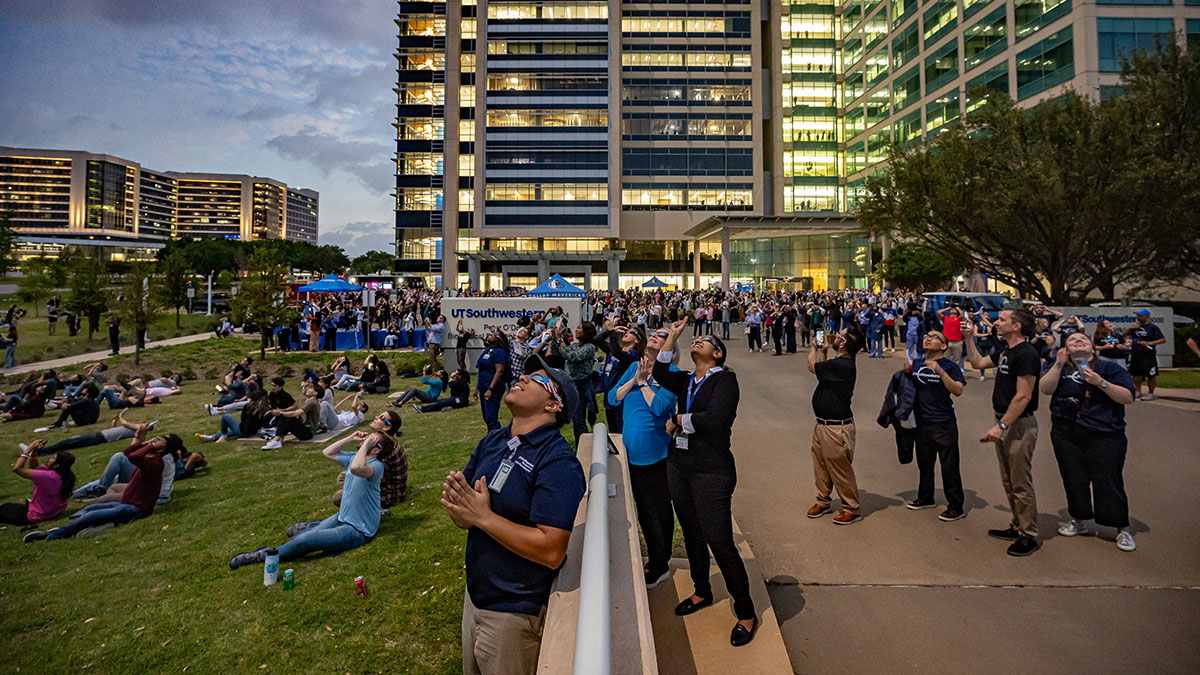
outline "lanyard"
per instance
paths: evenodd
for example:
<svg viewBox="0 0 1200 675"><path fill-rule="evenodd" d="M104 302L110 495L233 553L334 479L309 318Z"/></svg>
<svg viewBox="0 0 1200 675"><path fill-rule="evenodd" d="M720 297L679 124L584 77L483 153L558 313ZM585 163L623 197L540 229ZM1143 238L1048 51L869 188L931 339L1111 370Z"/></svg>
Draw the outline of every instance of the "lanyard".
<svg viewBox="0 0 1200 675"><path fill-rule="evenodd" d="M700 380L699 383L695 381L694 376L689 379L686 402L686 412L690 413L692 407L695 394L709 377L716 371L721 370L718 368L710 368Z"/></svg>

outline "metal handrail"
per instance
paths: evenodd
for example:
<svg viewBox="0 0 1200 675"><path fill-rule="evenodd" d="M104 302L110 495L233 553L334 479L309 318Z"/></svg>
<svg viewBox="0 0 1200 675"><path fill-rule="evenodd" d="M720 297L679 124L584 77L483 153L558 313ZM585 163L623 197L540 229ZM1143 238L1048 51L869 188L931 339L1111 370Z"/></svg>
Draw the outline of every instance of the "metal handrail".
<svg viewBox="0 0 1200 675"><path fill-rule="evenodd" d="M592 454L589 475L589 488L581 566L578 613L573 668L574 675L608 675L611 670L610 564L608 514L608 431L605 424L599 423L593 427Z"/></svg>

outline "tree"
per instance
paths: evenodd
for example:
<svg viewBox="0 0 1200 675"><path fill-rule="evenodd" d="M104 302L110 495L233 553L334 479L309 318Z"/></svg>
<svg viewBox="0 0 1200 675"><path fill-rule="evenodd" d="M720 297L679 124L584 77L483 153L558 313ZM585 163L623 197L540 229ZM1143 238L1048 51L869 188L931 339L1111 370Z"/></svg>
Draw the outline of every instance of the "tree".
<svg viewBox="0 0 1200 675"><path fill-rule="evenodd" d="M38 307L42 298L46 297L55 286L51 263L45 256L38 256L27 259L21 266L22 276L16 295L23 302L33 304L35 315L38 316Z"/></svg>
<svg viewBox="0 0 1200 675"><path fill-rule="evenodd" d="M161 316L161 308L154 294L150 293L149 286L153 277L153 267L147 263L139 261L130 264L129 270L124 276L120 289L120 295L114 305L115 310L121 318L133 326L135 333L135 365L140 364L140 351L145 348L145 338L148 327Z"/></svg>
<svg viewBox="0 0 1200 675"><path fill-rule="evenodd" d="M7 211L0 211L0 275L7 275L10 263L10 257L17 234L15 227L11 223L11 214Z"/></svg>
<svg viewBox="0 0 1200 675"><path fill-rule="evenodd" d="M887 168L869 177L859 216L867 231L921 244L1016 287L1022 295L1057 304L1071 304L1097 289L1111 299L1116 284L1138 278L1154 244L1150 221L1155 217L1152 202L1162 198L1153 175L1140 163L1146 154L1127 107L1110 102L1097 104L1071 93L1027 109L1019 109L1006 98L992 93L987 103L960 124L905 151L893 146Z"/></svg>
<svg viewBox="0 0 1200 675"><path fill-rule="evenodd" d="M186 256L180 251L175 251L168 254L160 260L158 266L161 277L158 283L152 286L156 296L156 301L160 306L174 309L176 314L176 327L180 328L180 308L188 303L187 288L188 282L191 278L191 270Z"/></svg>
<svg viewBox="0 0 1200 675"><path fill-rule="evenodd" d="M109 289L112 280L105 263L98 251L93 255L78 253L71 257L70 271L67 277L70 289L65 302L67 308L88 319L89 342L99 327L100 316L110 307L112 295Z"/></svg>
<svg viewBox="0 0 1200 675"><path fill-rule="evenodd" d="M393 254L381 251L371 251L353 259L350 264L349 269L351 274L367 275L372 274L380 270L389 270L392 268L395 258Z"/></svg>
<svg viewBox="0 0 1200 675"><path fill-rule="evenodd" d="M892 247L887 258L880 261L876 268L875 273L878 278L887 281L896 286L917 291L933 290L940 287L960 272L962 268L939 251L925 245L912 243L898 243Z"/></svg>
<svg viewBox="0 0 1200 675"><path fill-rule="evenodd" d="M265 359L267 339L270 331L277 325L292 318L294 313L285 303L287 271L270 248L258 248L250 257L248 275L242 279L240 290L231 301L232 314L238 322L257 324L261 335L260 348L260 358Z"/></svg>

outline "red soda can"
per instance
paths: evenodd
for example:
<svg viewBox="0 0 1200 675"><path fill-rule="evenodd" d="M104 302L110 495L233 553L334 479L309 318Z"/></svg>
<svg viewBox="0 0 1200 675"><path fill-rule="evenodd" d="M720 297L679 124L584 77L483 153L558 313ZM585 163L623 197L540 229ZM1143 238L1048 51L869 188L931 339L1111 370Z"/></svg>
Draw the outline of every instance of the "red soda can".
<svg viewBox="0 0 1200 675"><path fill-rule="evenodd" d="M368 597L368 590L366 586L364 576L359 576L355 578L355 585L357 596Z"/></svg>

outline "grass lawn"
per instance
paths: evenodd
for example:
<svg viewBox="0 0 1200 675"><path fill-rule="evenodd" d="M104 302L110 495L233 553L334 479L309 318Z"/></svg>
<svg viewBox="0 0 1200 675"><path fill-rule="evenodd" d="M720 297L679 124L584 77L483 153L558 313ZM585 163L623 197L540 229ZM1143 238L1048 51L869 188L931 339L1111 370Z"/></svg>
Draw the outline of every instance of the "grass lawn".
<svg viewBox="0 0 1200 675"><path fill-rule="evenodd" d="M1160 370L1156 383L1159 388L1173 388L1200 389L1200 369L1171 369L1169 370Z"/></svg>
<svg viewBox="0 0 1200 675"><path fill-rule="evenodd" d="M68 337L65 319L60 318L56 325L56 335L49 335L44 305L38 307L39 316L34 316L33 306L0 297L0 305L5 311L14 304L27 310L28 314L19 321L19 338L16 354L18 365L100 351L108 351L110 347L106 324L102 318L98 332L88 339L86 316L81 321L81 330L75 337ZM172 312L160 318L147 332L147 342L212 331L219 317L185 313L180 315L180 327L176 328L176 315ZM134 334L132 327L123 321L121 328L121 346L133 345Z"/></svg>
<svg viewBox="0 0 1200 675"><path fill-rule="evenodd" d="M285 542L284 529L292 522L326 517L336 511L330 501L339 467L321 456L321 445L288 443L280 450L262 453L259 442L202 443L191 434L215 432L218 418L205 415L201 404L212 401L215 375L257 345L251 341L213 340L146 351L140 372L194 370L202 380L185 382L183 394L165 399L162 405L129 411L129 421L161 420L159 431L179 433L190 450L202 449L211 464L207 471L176 484L172 503L158 507L153 516L91 538L22 544L20 527L0 531L0 606L4 606L0 644L8 662L7 672L60 673L194 672L451 673L461 670L459 627L461 612L465 534L450 523L439 502L441 481L449 470L461 468L485 430L477 407L429 415L405 411L402 441L409 459L408 499L383 518L377 538L363 548L333 556L311 557L282 565L295 569L296 587L285 593L281 584L264 588L259 565L230 572L227 562L234 553ZM292 371L288 388L295 395L304 365L330 365L333 355L272 355L259 372ZM125 446L119 443L76 450L75 472L81 484L97 477L110 455ZM32 430L53 420L44 418L0 425L1 446L16 460L18 443L36 437ZM30 496L30 484L6 471L0 478L0 502L20 501ZM388 356L394 374L423 359L421 353ZM116 372L133 372L130 356L110 359ZM356 597L353 579L365 576L370 597ZM385 395L366 397L373 411L381 410ZM394 390L419 382L393 376ZM41 436L53 441L67 435L57 430Z"/></svg>

